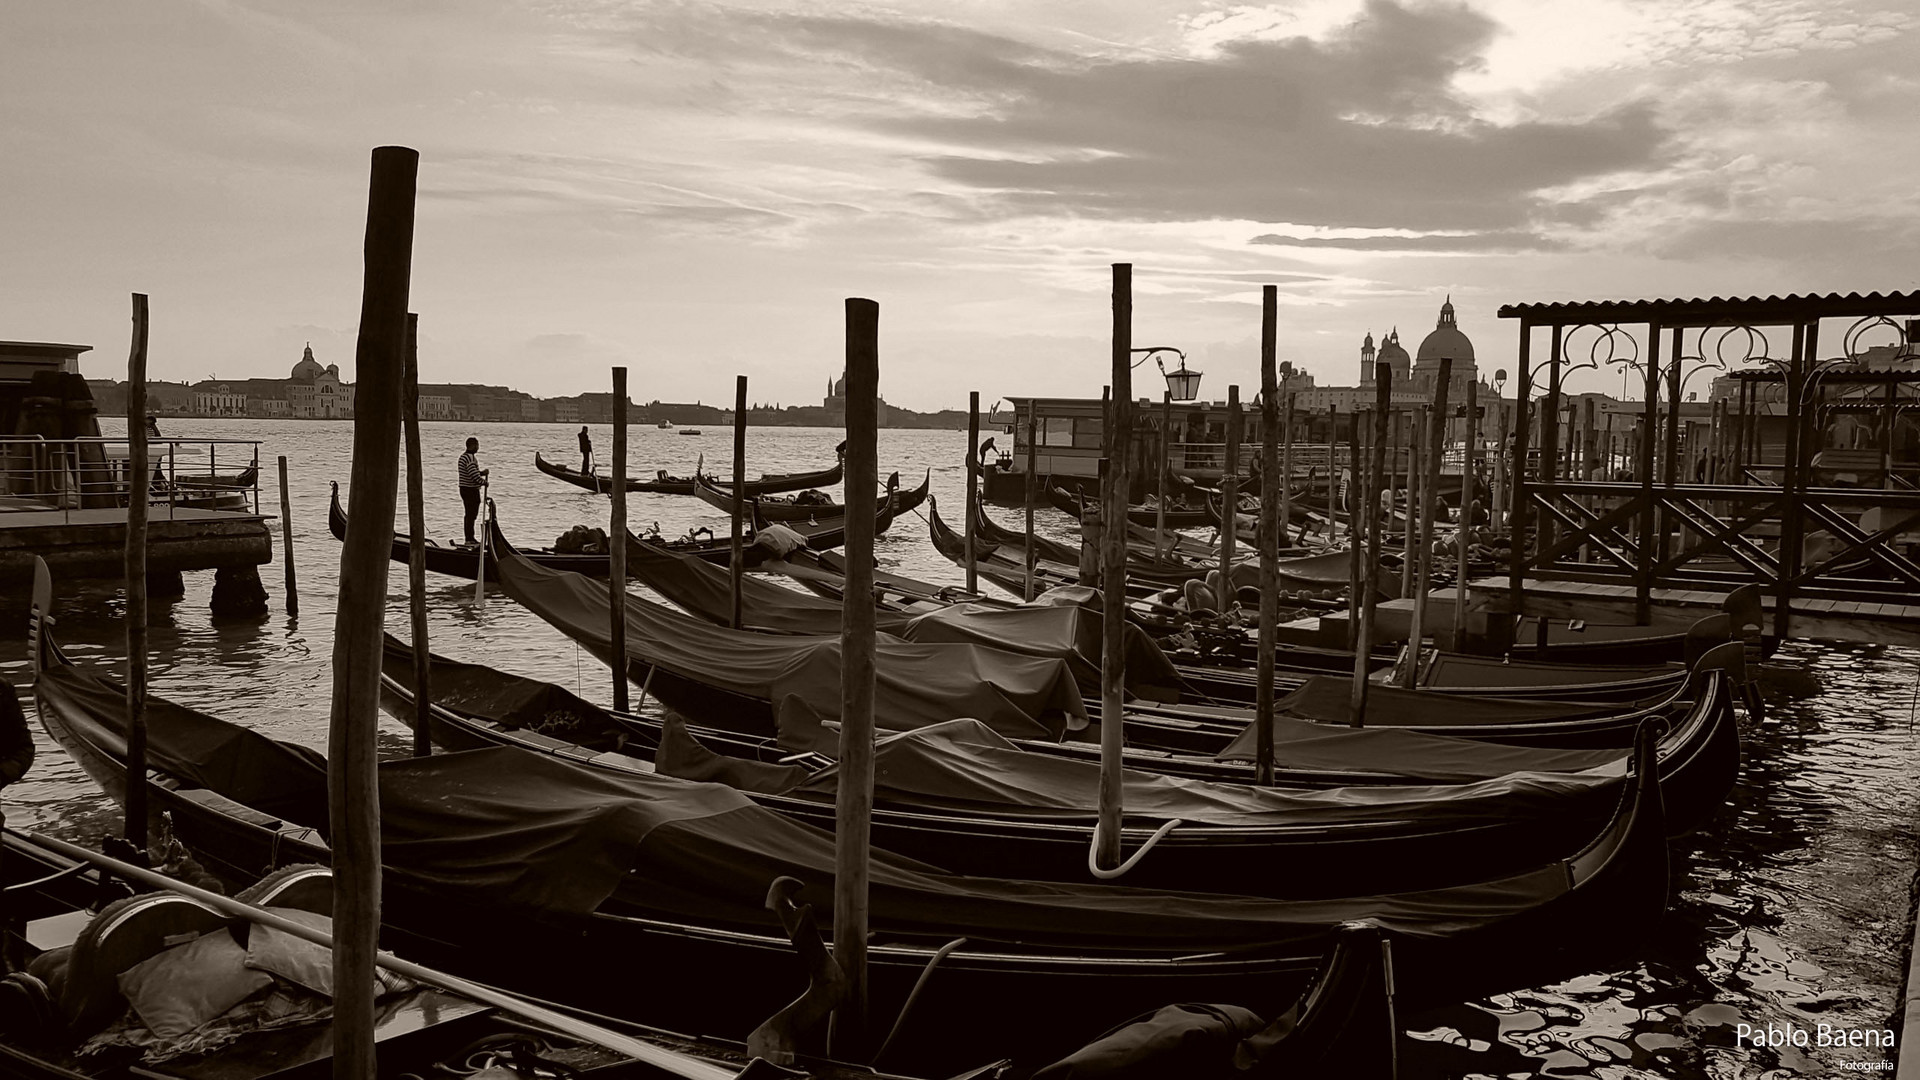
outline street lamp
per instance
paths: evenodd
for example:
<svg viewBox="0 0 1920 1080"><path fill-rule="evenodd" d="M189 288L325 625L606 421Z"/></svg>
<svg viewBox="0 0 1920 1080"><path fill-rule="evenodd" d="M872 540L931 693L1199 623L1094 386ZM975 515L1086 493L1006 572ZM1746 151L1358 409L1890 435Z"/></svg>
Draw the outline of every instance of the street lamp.
<svg viewBox="0 0 1920 1080"><path fill-rule="evenodd" d="M1169 393L1172 401L1189 402L1196 399L1202 375L1201 371L1189 369L1186 365L1186 355L1182 350L1170 347L1133 348L1132 353L1143 354L1142 363L1146 357L1152 357L1167 383ZM1172 373L1165 369L1160 353L1174 353L1179 359L1179 365Z"/></svg>

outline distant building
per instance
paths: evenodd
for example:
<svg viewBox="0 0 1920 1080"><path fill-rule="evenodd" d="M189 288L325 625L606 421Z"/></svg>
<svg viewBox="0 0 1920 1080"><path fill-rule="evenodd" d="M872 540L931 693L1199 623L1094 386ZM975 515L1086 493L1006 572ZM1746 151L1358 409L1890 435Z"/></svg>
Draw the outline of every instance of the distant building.
<svg viewBox="0 0 1920 1080"><path fill-rule="evenodd" d="M419 418L423 420L450 420L454 418L452 399L450 395L430 395L422 394L418 399Z"/></svg>
<svg viewBox="0 0 1920 1080"><path fill-rule="evenodd" d="M845 420L846 404L846 380L844 374L837 380L830 380L827 386L827 394L822 403L831 424L843 424ZM877 425L886 426L889 421L889 408L883 396L876 394L876 407Z"/></svg>
<svg viewBox="0 0 1920 1080"><path fill-rule="evenodd" d="M290 414L297 418L344 418L353 416L353 386L340 381L338 366L333 364L322 367L315 359L309 342L301 359L294 367L287 385L287 396Z"/></svg>
<svg viewBox="0 0 1920 1080"><path fill-rule="evenodd" d="M194 411L198 414L208 416L245 416L248 412L248 398L244 392L236 392L227 384L222 383L206 388L197 388L194 393Z"/></svg>

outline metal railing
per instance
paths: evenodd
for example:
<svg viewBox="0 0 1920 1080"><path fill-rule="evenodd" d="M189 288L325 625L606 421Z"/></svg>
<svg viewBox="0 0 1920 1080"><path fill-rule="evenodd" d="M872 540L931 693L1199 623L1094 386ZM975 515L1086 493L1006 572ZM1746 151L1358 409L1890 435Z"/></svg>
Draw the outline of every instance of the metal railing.
<svg viewBox="0 0 1920 1080"><path fill-rule="evenodd" d="M129 474L130 442L125 436L48 439L37 436L0 436L0 513L62 511L64 522L71 522L73 510L127 507L131 487ZM260 511L258 440L150 437L146 440L152 472L149 478L149 505L166 508L164 517L173 518L177 509L192 508L259 515ZM229 471L220 471L223 449Z"/></svg>

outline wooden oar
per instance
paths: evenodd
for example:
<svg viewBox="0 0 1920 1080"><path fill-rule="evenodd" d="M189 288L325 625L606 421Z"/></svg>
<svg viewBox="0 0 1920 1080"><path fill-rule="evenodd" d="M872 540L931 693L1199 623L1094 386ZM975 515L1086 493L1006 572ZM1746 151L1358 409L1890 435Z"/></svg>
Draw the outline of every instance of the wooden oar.
<svg viewBox="0 0 1920 1080"><path fill-rule="evenodd" d="M738 1074L726 1068L538 1006L497 990L382 953L375 954L376 965L416 981L458 994L554 1029L569 1036L639 1060L685 1080L733 1080ZM122 877L187 896L232 917L243 918L331 949L332 935L253 906L40 833L19 832L30 843L65 856L105 868Z"/></svg>

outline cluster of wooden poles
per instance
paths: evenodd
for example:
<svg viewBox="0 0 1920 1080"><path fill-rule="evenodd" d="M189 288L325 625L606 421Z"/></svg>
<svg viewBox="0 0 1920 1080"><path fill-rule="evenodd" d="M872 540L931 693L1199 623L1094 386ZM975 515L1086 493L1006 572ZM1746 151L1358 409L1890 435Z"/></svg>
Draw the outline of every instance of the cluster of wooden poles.
<svg viewBox="0 0 1920 1080"><path fill-rule="evenodd" d="M404 430L408 510L413 541L410 575L418 696L414 753L430 752L424 711L429 700L423 547L425 531L417 399L417 317L408 312L418 153L402 146L373 151L360 319L348 534L343 547L334 638L334 680L328 744L330 821L334 868L335 1076L356 1078L374 1073L374 983L381 863L375 741L387 576ZM832 1052L855 1059L866 1044L868 840L873 794L875 608L868 602L843 606L842 720L833 949L850 987L832 1028ZM1096 836L1096 861L1106 869L1120 865L1121 767L1124 697L1127 468L1131 402L1131 264L1113 265L1113 380L1107 398L1101 549L1103 598L1101 826ZM145 544L147 449L144 435L147 297L135 295L129 409L132 479L127 546L128 762L127 839L138 849L146 845L145 750L146 639ZM1289 507L1292 408L1284 408L1276 363L1276 289L1268 285L1263 298L1261 407L1265 430L1284 434L1264 441L1260 525L1260 643L1257 684L1258 778L1268 784L1273 776L1273 673L1280 528ZM877 473L878 304L852 297L846 301L846 597L871 597ZM1353 723L1363 719L1374 599L1370 571L1379 561L1384 530L1377 513L1358 514L1352 561L1356 617ZM611 484L612 654L624 655L626 416L616 407ZM733 539L734 623L738 626L745 457L746 378L736 384ZM1381 364L1364 504L1370 508L1383 471L1392 372ZM1240 418L1238 386L1230 388L1228 507L1236 505ZM1421 516L1423 537L1430 532L1436 498L1442 425L1436 425ZM968 550L972 554L978 405L974 393L969 451ZM1027 531L1031 538L1035 499L1034 421L1028 418ZM615 709L627 709L628 680L617 665L613 680ZM1222 575L1234 558L1233 529L1223 533ZM626 369L612 369L616 402L626 399ZM1448 364L1442 365L1435 415L1444 409ZM1026 594L1032 597L1032 547L1028 544ZM1427 567L1422 558L1416 605L1424 595ZM289 610L296 610L288 551ZM970 556L967 588L978 588Z"/></svg>

